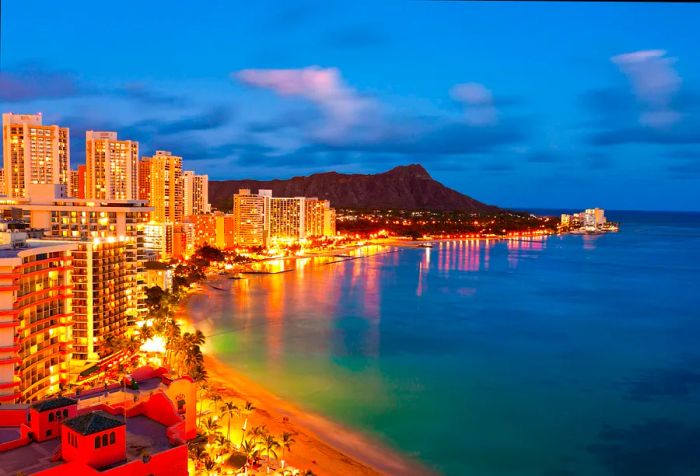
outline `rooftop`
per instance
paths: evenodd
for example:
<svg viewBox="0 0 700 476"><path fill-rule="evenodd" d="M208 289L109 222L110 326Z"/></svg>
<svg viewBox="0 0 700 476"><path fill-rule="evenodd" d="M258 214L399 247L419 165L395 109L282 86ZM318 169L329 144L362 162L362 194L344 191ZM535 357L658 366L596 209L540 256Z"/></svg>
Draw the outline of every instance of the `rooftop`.
<svg viewBox="0 0 700 476"><path fill-rule="evenodd" d="M69 419L64 422L65 425L83 435L89 435L124 425L124 421L121 417L112 415L102 411L96 411Z"/></svg>
<svg viewBox="0 0 700 476"><path fill-rule="evenodd" d="M60 439L53 439L39 443L35 442L6 452L0 453L0 476L15 476L20 473L27 474L33 474L64 463L61 461L52 462L51 458L60 444Z"/></svg>
<svg viewBox="0 0 700 476"><path fill-rule="evenodd" d="M77 400L65 397L59 397L51 399L42 401L38 403L31 405L31 408L40 412L51 410L77 404Z"/></svg>

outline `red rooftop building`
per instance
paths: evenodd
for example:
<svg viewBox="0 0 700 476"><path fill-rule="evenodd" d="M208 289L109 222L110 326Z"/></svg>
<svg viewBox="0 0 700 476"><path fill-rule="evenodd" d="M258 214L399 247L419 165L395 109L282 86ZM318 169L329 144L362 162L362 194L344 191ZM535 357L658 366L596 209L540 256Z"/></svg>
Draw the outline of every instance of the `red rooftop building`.
<svg viewBox="0 0 700 476"><path fill-rule="evenodd" d="M55 398L38 402L32 405L0 405L0 476L30 475L45 476L80 476L84 475L125 476L187 476L187 441L195 436L196 388L189 377L171 380L164 376L163 369L142 368L134 372L134 379L139 383L140 390L126 390L118 384L77 396Z"/></svg>

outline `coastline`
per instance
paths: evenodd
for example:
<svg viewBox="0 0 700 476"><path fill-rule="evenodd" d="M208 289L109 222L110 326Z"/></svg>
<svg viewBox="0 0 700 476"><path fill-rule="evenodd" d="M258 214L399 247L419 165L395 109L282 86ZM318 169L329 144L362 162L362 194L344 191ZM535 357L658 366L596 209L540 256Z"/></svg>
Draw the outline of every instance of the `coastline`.
<svg viewBox="0 0 700 476"><path fill-rule="evenodd" d="M248 418L248 429L258 425L266 425L274 435L290 431L296 441L284 458L287 464L303 470L310 469L316 474L340 476L347 475L393 475L398 474L412 476L436 474L434 471L386 446L326 418L304 410L274 394L247 377L237 372L227 364L210 355L205 355L205 362L209 377L209 386L226 400L231 399L238 400L238 405L243 404L246 400L252 402L256 409Z"/></svg>
<svg viewBox="0 0 700 476"><path fill-rule="evenodd" d="M320 415L303 409L290 401L285 400L236 370L232 366L205 352L205 364L208 374L208 386L217 394L222 396L224 401L233 400L240 408L248 401L252 402L256 409L248 418L248 430L258 425L266 425L273 434L292 433L295 442L290 451L286 452L283 458L287 464L303 471L310 469L315 474L337 476L354 475L367 476L400 474L409 476L434 475L439 473L420 462L370 437ZM189 298L185 297L178 307L177 316L187 327L196 328L196 323L192 321L186 309ZM195 292L200 293L213 292L209 288L215 289L222 276L209 275ZM231 426L232 441L240 440L242 433L240 426L242 419L238 418ZM202 408L207 409L211 402L205 401Z"/></svg>

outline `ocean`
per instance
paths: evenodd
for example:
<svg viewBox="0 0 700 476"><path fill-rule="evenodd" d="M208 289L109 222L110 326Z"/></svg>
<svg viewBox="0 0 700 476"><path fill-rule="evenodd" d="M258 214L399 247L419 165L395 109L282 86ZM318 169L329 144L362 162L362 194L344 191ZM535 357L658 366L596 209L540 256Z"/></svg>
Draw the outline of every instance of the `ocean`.
<svg viewBox="0 0 700 476"><path fill-rule="evenodd" d="M621 222L621 232L594 236L568 235L535 240L436 242L433 248L366 247L358 259L321 258L300 260L292 271L271 275L252 275L225 283L226 290L193 295L188 310L209 335L208 350L257 382L286 399L374 437L447 475L502 476L699 476L700 470L700 213L608 212L609 219Z"/></svg>

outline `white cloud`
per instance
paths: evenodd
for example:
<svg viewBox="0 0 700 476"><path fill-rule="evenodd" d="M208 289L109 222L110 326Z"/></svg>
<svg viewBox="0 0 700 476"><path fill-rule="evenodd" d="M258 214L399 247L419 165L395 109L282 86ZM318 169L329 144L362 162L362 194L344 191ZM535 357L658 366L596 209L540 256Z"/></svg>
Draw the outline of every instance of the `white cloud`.
<svg viewBox="0 0 700 476"><path fill-rule="evenodd" d="M271 90L281 96L294 96L303 98L313 103L324 112L325 122L313 132L316 138L332 142L345 139L347 134L358 128L364 128L370 123L376 120L379 107L375 101L361 95L355 90L345 84L337 68L323 68L316 65L298 69L247 69L233 73L233 77L244 83L252 86Z"/></svg>
<svg viewBox="0 0 700 476"><path fill-rule="evenodd" d="M498 112L494 106L493 100L493 96L490 90L478 83L471 82L458 84L451 88L450 94L453 99L462 103L465 107L466 122L472 125L488 125L496 123L498 118Z"/></svg>
<svg viewBox="0 0 700 476"><path fill-rule="evenodd" d="M667 56L666 51L662 50L643 50L613 56L611 59L629 79L636 97L644 109L639 117L642 124L654 127L665 127L676 123L680 118L680 114L672 110L671 103L674 95L679 91L681 84L681 79L674 67L676 59Z"/></svg>

